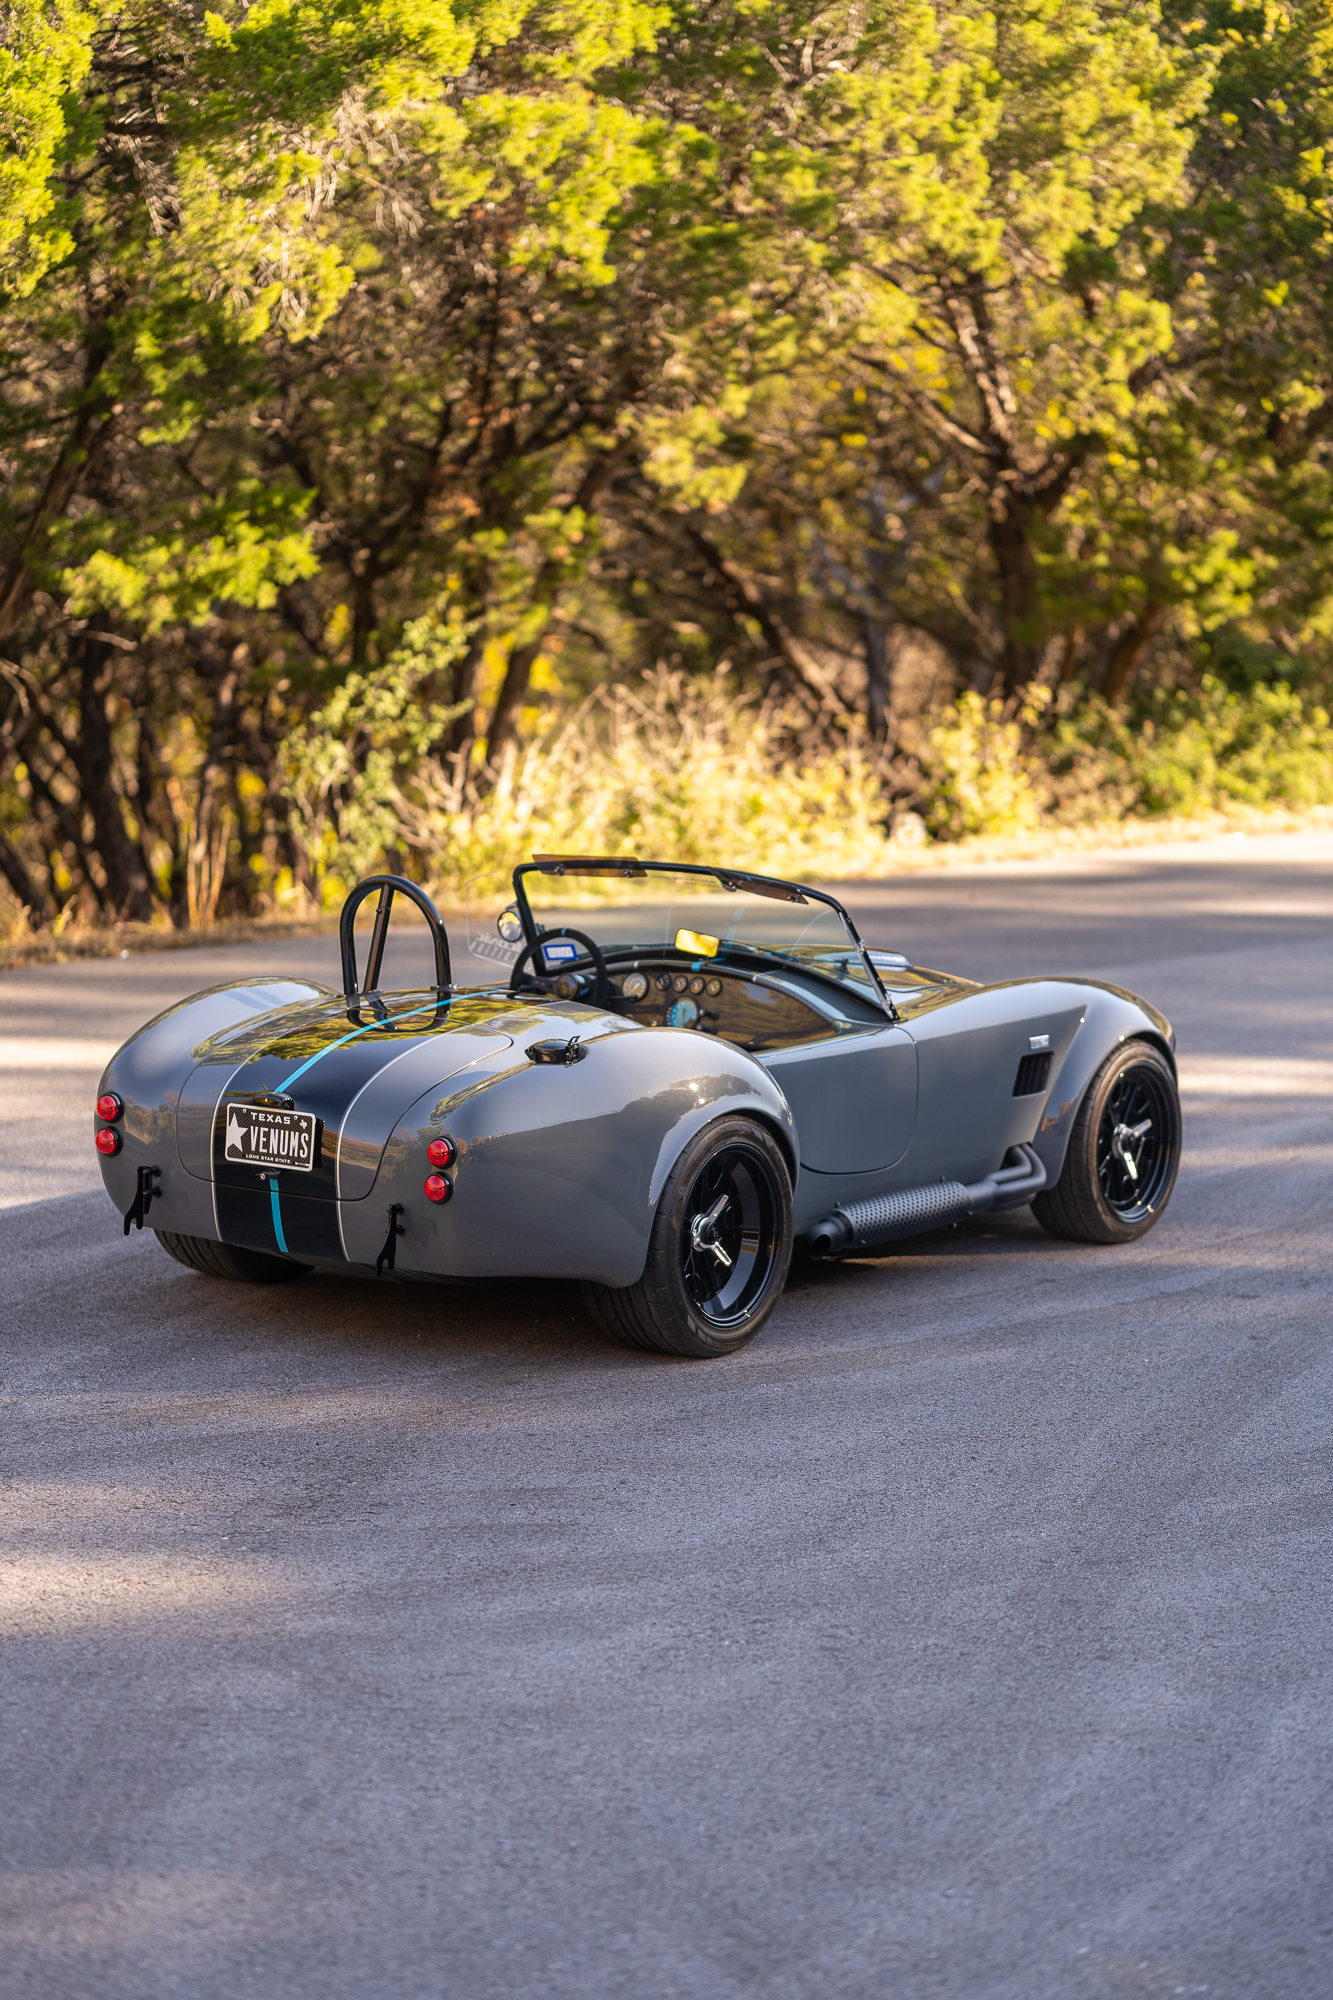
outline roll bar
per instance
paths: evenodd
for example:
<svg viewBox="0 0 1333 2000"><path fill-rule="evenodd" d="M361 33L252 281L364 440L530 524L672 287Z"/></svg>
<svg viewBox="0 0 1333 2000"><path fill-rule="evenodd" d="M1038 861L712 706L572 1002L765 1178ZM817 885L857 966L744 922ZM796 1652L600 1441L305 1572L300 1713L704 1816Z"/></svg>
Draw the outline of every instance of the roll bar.
<svg viewBox="0 0 1333 2000"><path fill-rule="evenodd" d="M431 933L435 959L437 992L449 991L452 983L449 947L445 926L434 903L422 889L403 876L377 875L360 881L347 896L340 915L339 932L344 998L350 1005L362 990L372 994L378 987L393 898L397 893L415 904L426 917ZM378 889L379 896L367 960L365 989L358 985L354 931L355 914L363 901Z"/></svg>

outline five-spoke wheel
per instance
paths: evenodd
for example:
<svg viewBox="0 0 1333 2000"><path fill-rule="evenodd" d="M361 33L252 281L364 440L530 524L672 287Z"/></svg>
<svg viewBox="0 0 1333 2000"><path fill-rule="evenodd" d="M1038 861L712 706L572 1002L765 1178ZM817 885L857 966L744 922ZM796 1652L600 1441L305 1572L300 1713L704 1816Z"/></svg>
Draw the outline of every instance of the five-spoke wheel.
<svg viewBox="0 0 1333 2000"><path fill-rule="evenodd" d="M765 1126L747 1117L725 1117L704 1128L683 1151L659 1198L643 1277L633 1286L619 1290L596 1284L585 1285L585 1295L598 1322L625 1344L668 1353L705 1357L732 1353L754 1337L780 1297L791 1259L793 1214L790 1169L779 1143Z"/></svg>
<svg viewBox="0 0 1333 2000"><path fill-rule="evenodd" d="M1159 1219L1174 1186L1180 1158L1181 1120L1178 1090L1170 1064L1160 1050L1145 1041L1130 1041L1114 1051L1091 1081L1076 1117L1061 1174L1054 1186L1033 1199L1033 1212L1050 1234L1099 1243L1127 1242L1146 1232Z"/></svg>

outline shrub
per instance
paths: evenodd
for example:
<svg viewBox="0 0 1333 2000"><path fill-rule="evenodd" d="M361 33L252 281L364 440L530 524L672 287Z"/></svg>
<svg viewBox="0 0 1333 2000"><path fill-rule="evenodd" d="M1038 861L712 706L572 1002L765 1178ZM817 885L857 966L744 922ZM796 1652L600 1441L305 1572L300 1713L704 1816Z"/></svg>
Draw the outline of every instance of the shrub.
<svg viewBox="0 0 1333 2000"><path fill-rule="evenodd" d="M1040 763L1029 747L1034 722L1049 698L1049 690L1030 689L1023 706L1016 711L1003 703L968 691L951 704L927 734L924 755L924 813L929 830L938 838L954 840L967 836L1010 836L1034 830L1042 816L1044 785Z"/></svg>
<svg viewBox="0 0 1333 2000"><path fill-rule="evenodd" d="M1333 802L1333 726L1327 711L1283 682L1235 690L1207 675L1197 689L1157 689L1132 712L1114 710L1096 698L1068 708L1068 694L1051 711L1049 690L1027 689L1017 709L967 693L945 710L929 734L924 759L927 820L938 838L1017 835L1038 825L1077 826L1134 818L1206 816L1236 807L1304 809Z"/></svg>
<svg viewBox="0 0 1333 2000"><path fill-rule="evenodd" d="M776 706L744 701L722 676L703 683L662 672L637 691L620 685L598 691L567 718L541 732L487 790L475 787L475 772L455 776L426 752L419 684L439 665L427 647L344 689L305 733L283 745L288 793L297 809L314 878L326 903L339 900L349 882L388 854L403 854L441 900L457 902L467 885L486 895L503 888L514 865L535 851L626 853L686 861L726 860L790 878L882 873L888 863L887 802L862 743L853 737L838 750L792 756L793 724Z"/></svg>

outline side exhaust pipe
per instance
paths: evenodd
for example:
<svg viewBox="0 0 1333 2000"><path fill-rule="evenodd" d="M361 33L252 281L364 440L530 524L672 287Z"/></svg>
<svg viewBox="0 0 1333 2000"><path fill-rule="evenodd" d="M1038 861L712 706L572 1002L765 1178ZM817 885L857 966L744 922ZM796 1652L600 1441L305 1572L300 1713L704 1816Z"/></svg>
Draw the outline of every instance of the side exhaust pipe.
<svg viewBox="0 0 1333 2000"><path fill-rule="evenodd" d="M1046 1170L1030 1145L1017 1145L1009 1150L1004 1167L970 1186L954 1181L932 1183L840 1206L806 1230L807 1247L814 1258L830 1258L941 1227L969 1216L1026 1203L1046 1186Z"/></svg>

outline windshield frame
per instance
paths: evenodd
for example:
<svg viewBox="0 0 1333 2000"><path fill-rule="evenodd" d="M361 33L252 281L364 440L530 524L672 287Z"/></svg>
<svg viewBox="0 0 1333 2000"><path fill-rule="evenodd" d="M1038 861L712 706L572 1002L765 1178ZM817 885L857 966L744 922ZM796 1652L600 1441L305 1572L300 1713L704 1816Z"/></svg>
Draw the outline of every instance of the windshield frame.
<svg viewBox="0 0 1333 2000"><path fill-rule="evenodd" d="M891 1022L900 1016L848 911L837 899L820 889L735 868L673 862L647 861L635 857L540 854L514 868L512 879L515 901L527 944L535 947L545 927L537 924L526 894L523 877L534 874L557 877L568 875L617 875L627 879L641 879L653 874L700 877L718 883L725 892L741 890L787 902L817 901L834 911L841 920L869 982L870 987ZM748 941L738 949L783 966L788 971L801 969L798 961ZM809 972L820 978L818 968L810 967Z"/></svg>

